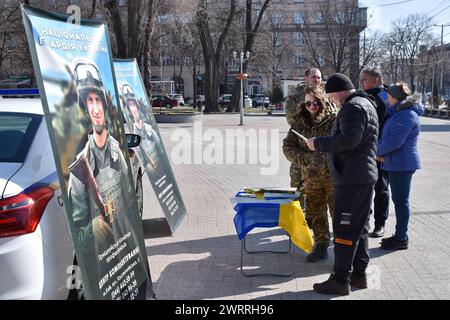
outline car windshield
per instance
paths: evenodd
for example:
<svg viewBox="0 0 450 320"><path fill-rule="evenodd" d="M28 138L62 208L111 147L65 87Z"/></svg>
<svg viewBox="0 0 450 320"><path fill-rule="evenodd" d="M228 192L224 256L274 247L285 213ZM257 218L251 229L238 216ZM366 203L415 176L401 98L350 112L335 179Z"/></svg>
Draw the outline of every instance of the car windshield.
<svg viewBox="0 0 450 320"><path fill-rule="evenodd" d="M38 127L43 117L39 115L22 114L18 113L0 113L0 162L5 162L22 163L27 155L28 150L35 135Z"/></svg>

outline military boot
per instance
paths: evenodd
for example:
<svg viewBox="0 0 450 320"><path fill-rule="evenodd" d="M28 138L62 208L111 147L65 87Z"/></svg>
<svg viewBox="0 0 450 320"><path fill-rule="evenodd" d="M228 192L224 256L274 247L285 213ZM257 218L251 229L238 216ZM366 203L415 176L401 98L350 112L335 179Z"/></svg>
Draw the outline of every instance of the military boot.
<svg viewBox="0 0 450 320"><path fill-rule="evenodd" d="M360 274L352 273L350 276L350 282L351 286L353 286L359 289L366 289L368 288L367 281L367 277L366 273Z"/></svg>
<svg viewBox="0 0 450 320"><path fill-rule="evenodd" d="M322 294L339 295L349 295L350 293L350 285L348 281L341 283L337 281L336 276L332 273L327 281L321 283L317 283L313 285L313 289L317 292Z"/></svg>
<svg viewBox="0 0 450 320"><path fill-rule="evenodd" d="M313 249L313 250L306 258L307 262L317 262L328 258L327 247L328 246L322 246L316 245Z"/></svg>

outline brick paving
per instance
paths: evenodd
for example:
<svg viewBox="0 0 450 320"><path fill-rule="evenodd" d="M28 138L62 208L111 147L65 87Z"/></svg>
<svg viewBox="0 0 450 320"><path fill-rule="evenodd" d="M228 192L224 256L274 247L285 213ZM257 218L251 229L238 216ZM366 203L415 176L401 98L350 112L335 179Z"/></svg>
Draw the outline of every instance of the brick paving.
<svg viewBox="0 0 450 320"><path fill-rule="evenodd" d="M290 255L246 255L244 261L249 271L287 272L293 261L294 275L288 278L266 277L245 278L239 271L240 259L240 244L233 223L234 211L229 199L243 186L261 186L284 187L289 185L289 164L281 151L282 141L288 130L284 117L252 116L245 117L245 127L238 127L239 115L204 115L202 121L203 131L214 127L224 134L227 129L279 129L278 149L279 167L277 175L261 176L260 165L176 164L172 166L189 213L175 235L155 238L144 231L152 278L158 299L195 299L274 299L302 300L321 299L450 299L450 293L450 137L450 120L422 118L422 131L419 148L423 167L414 175L411 198L410 245L409 250L392 252L379 249L379 239L370 239L370 289L354 291L348 297L333 297L316 294L312 289L312 284L326 280L332 267L333 251L330 246L328 260L312 264L306 262L306 254L294 246ZM259 246L283 248L288 244L281 229L254 229L248 237L250 248L260 241ZM193 124L160 124L159 128L169 155L172 149L181 143L172 139L175 128L194 134ZM155 200L146 181L144 188L147 194L143 219L163 216L153 204ZM392 203L386 227L386 236L394 232L396 220ZM197 140L193 145L206 147L211 143ZM257 152L257 146L247 146L250 152Z"/></svg>

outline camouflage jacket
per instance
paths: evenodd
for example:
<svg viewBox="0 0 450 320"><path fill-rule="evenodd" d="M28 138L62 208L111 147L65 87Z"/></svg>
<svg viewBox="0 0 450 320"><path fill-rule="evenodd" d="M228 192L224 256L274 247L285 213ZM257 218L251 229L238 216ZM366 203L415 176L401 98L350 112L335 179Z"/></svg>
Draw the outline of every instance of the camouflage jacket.
<svg viewBox="0 0 450 320"><path fill-rule="evenodd" d="M293 93L292 93L286 98L285 105L286 118L289 125L292 126L294 123L294 119L297 114L298 114L300 105L304 100L304 96L305 96L304 92L305 86L303 85L298 85L295 89Z"/></svg>
<svg viewBox="0 0 450 320"><path fill-rule="evenodd" d="M283 142L283 151L287 159L291 162L300 165L302 173L302 175L306 180L312 177L317 177L328 176L327 159L326 153L314 151L310 151L303 140L290 130ZM328 136L331 132L332 126L337 114L337 110L333 105L329 105L328 111L321 117L312 122L301 114L297 114L294 118L294 122L291 128L308 138L322 136Z"/></svg>

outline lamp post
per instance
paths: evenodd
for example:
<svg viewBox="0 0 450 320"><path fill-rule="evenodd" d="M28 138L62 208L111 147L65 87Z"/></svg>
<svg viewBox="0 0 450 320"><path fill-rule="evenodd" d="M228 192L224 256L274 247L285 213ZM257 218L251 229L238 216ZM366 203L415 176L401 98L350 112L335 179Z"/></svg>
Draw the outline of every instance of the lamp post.
<svg viewBox="0 0 450 320"><path fill-rule="evenodd" d="M243 88L243 80L248 76L243 73L243 65L244 61L250 59L250 52L247 51L245 54L245 60L244 59L244 54L242 51L240 54L240 72L237 77L240 81L240 97L239 101L240 111L240 124L238 125L243 125L244 113L244 105L243 101L244 97ZM233 55L233 59L237 59L237 54L234 50Z"/></svg>

